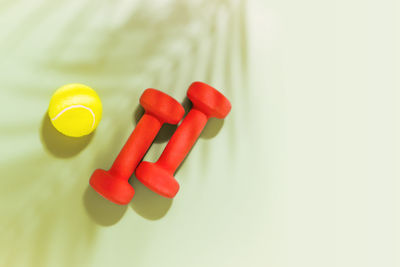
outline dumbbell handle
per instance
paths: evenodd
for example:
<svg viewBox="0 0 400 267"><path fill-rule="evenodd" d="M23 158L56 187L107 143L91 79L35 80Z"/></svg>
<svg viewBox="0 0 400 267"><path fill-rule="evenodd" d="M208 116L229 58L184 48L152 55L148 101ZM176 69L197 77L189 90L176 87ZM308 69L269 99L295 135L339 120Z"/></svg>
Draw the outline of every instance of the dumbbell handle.
<svg viewBox="0 0 400 267"><path fill-rule="evenodd" d="M145 113L140 120L117 157L109 171L112 174L121 179L129 180L130 177L152 143L161 127L162 123L155 117L149 114Z"/></svg>
<svg viewBox="0 0 400 267"><path fill-rule="evenodd" d="M201 111L193 107L184 119L175 132L168 143L160 157L157 163L165 169L173 173L175 172L178 167L182 162L191 149L195 143L206 124L208 120L208 116Z"/></svg>

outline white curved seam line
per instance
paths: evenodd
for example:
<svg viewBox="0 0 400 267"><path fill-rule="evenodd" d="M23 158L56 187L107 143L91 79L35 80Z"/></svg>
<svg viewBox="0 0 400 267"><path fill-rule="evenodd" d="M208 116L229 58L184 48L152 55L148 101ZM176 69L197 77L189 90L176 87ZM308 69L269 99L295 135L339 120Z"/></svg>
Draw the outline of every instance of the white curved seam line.
<svg viewBox="0 0 400 267"><path fill-rule="evenodd" d="M93 122L91 128L93 129L95 122L95 115L93 111L88 107L81 105L72 105L64 109L60 112L53 118L50 120L54 121L55 120L65 112L68 110L72 109L73 108L83 108L87 110L92 114L93 118Z"/></svg>

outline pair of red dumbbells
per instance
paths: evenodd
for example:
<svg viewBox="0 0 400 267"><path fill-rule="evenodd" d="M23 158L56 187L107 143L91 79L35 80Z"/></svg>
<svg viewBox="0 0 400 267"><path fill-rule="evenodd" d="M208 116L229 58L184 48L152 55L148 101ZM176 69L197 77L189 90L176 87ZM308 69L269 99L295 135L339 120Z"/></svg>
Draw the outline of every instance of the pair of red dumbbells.
<svg viewBox="0 0 400 267"><path fill-rule="evenodd" d="M173 198L179 190L179 185L173 175L196 141L204 127L210 117L225 118L231 110L231 105L228 99L214 88L202 82L193 82L188 90L187 95L194 105L177 129L171 138L157 162L153 163L147 162L140 162L156 136L163 123L178 124L185 112L181 104L167 94L154 89L146 89L139 100L144 109L145 113L128 139L109 171L99 169L95 170L90 179L90 184L100 195L117 204L124 205L129 203L133 197L135 191L128 181L134 170L138 180L153 191L164 197Z"/></svg>

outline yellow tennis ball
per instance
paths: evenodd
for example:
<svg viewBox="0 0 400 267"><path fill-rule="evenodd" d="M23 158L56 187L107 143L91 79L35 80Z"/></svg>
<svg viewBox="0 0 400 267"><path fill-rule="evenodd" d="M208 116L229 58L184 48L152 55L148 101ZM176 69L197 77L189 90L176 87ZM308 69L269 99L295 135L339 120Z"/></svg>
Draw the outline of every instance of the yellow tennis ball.
<svg viewBox="0 0 400 267"><path fill-rule="evenodd" d="M96 92L91 88L85 85L79 84L67 84L56 90L50 101L48 112L50 119L54 127L60 132L67 136L76 137L87 135L94 131L100 122L102 114L102 104L100 99Z"/></svg>

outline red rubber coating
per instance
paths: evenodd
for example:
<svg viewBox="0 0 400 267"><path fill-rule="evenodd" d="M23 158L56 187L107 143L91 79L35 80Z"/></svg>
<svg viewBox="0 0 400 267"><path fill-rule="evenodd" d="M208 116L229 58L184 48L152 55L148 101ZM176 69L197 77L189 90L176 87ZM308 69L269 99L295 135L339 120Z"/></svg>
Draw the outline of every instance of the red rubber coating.
<svg viewBox="0 0 400 267"><path fill-rule="evenodd" d="M130 177L150 146L164 122L172 124L177 124L182 118L184 114L184 109L178 102L169 96L155 89L146 89L140 99L140 104L145 108L145 113L128 139L109 171L99 169L95 170L90 179L89 183L97 192L105 198L117 204L125 205L129 203L134 195L134 189L128 182Z"/></svg>
<svg viewBox="0 0 400 267"><path fill-rule="evenodd" d="M179 126L171 138L160 157L156 163L142 162L135 172L137 178L151 190L167 198L173 198L177 193L179 189L179 185L173 175L178 167L192 148L210 117L225 118L231 110L231 105L228 99L215 89L207 84L199 82L194 82L189 88L187 94L188 98L192 101L193 107Z"/></svg>

